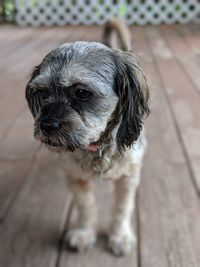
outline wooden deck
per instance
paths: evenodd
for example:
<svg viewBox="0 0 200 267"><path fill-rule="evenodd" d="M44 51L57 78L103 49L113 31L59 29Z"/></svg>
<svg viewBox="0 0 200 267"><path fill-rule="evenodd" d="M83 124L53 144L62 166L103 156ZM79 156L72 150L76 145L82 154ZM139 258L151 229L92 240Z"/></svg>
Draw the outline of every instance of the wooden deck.
<svg viewBox="0 0 200 267"><path fill-rule="evenodd" d="M143 67L146 71L151 91L151 100L152 112L147 121L148 148L142 173L142 181L137 200L137 207L134 221L138 239L137 244L132 254L125 258L115 258L104 250L105 238L101 235L100 241L96 247L85 254L77 255L66 250L65 241L66 226L70 221L70 196L65 185L65 180L63 171L56 167L56 159L51 153L44 149L33 139L32 128L33 120L28 110L24 97L25 85L31 70L47 52L57 45L66 41L83 40L99 40L101 31L100 27L85 27L81 26L57 28L18 28L14 26L5 25L0 27L0 180L0 267L86 267L90 266L101 267L109 266L144 267L200 267L200 114L200 28L193 25L188 26L132 27L133 50L140 59ZM104 230L108 222L109 213L107 202L110 198L111 184L100 183L98 196L100 205L100 231Z"/></svg>

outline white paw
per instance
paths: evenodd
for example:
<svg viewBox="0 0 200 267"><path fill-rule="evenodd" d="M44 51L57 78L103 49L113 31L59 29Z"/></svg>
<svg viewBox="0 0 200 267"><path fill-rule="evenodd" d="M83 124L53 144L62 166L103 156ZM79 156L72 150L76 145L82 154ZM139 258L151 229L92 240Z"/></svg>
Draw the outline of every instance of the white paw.
<svg viewBox="0 0 200 267"><path fill-rule="evenodd" d="M128 254L132 251L133 247L136 242L136 239L132 231L126 231L122 232L113 234L110 235L108 241L108 247L112 252L115 256L124 256Z"/></svg>
<svg viewBox="0 0 200 267"><path fill-rule="evenodd" d="M74 230L70 230L67 235L67 243L70 249L80 252L83 252L87 250L93 246L95 244L96 240L96 235L94 230L92 229L72 229Z"/></svg>

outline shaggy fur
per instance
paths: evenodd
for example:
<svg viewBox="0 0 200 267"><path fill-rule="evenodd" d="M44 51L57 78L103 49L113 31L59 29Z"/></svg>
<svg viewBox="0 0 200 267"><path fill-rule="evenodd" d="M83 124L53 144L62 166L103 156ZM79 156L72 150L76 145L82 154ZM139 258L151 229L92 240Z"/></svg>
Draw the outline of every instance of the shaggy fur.
<svg viewBox="0 0 200 267"><path fill-rule="evenodd" d="M127 27L119 20L111 20L104 26L103 40L106 44L91 42L77 42L64 44L56 48L45 57L40 65L36 67L26 88L26 98L35 121L34 126L34 136L52 150L60 153L60 163L66 170L67 181L72 191L75 203L79 212L79 217L76 228L69 231L67 237L68 246L81 252L95 243L96 239L96 231L97 213L94 195L92 189L92 184L99 175L104 179L112 179L115 184L115 206L108 241L108 246L115 255L125 255L131 251L135 239L131 224L131 219L134 206L133 200L139 183L142 160L146 145L143 127L143 119L149 112L148 104L149 92L143 72L133 54L127 51L113 50L113 33L119 45L118 49L130 50L130 37Z"/></svg>

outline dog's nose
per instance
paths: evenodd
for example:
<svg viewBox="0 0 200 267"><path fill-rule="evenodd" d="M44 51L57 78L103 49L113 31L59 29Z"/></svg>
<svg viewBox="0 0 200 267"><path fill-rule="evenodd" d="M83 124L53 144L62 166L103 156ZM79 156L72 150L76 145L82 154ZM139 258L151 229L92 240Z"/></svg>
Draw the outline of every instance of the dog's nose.
<svg viewBox="0 0 200 267"><path fill-rule="evenodd" d="M56 130L57 130L61 127L61 123L59 121L55 120L48 121L44 120L42 121L41 122L40 127L43 134L49 134Z"/></svg>

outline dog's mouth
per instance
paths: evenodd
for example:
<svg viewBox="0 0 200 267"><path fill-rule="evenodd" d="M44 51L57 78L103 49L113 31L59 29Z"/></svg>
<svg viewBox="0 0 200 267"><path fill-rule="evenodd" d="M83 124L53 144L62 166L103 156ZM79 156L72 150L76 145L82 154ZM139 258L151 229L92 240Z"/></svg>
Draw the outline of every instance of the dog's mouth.
<svg viewBox="0 0 200 267"><path fill-rule="evenodd" d="M69 140L64 141L64 138L62 138L63 140L62 141L64 142L61 142L55 138L48 137L43 135L41 130L40 129L37 124L35 124L34 131L34 137L49 148L50 150L61 151L69 151L73 152L78 149L90 152L96 152L101 148L102 144L101 140L95 141L92 137L89 144L84 144L84 142L81 142L77 141L73 143L74 142L71 142L70 138L68 138Z"/></svg>
<svg viewBox="0 0 200 267"><path fill-rule="evenodd" d="M57 149L65 150L69 150L73 151L77 149L78 148L85 151L92 152L97 152L101 147L100 141L92 142L88 145L86 145L78 147L77 146L75 147L69 144L65 144L58 142L53 141L50 139L42 138L35 135L35 138L39 140L50 149L54 149L59 150Z"/></svg>
<svg viewBox="0 0 200 267"><path fill-rule="evenodd" d="M82 149L90 152L95 152L99 150L101 146L101 145L96 142L94 142L92 143ZM45 144L50 147L55 148L64 148L64 145L62 144L56 143L49 140L50 141L42 142Z"/></svg>
<svg viewBox="0 0 200 267"><path fill-rule="evenodd" d="M101 147L101 145L94 143L89 144L87 147L82 148L83 150L91 152L97 152ZM60 149L63 148L68 148L66 147L62 144L55 143L53 142L50 141L46 142L42 142L50 148Z"/></svg>
<svg viewBox="0 0 200 267"><path fill-rule="evenodd" d="M98 151L101 147L101 145L97 142L92 142L94 143L90 143L85 149L84 147L85 150L90 152L94 152Z"/></svg>

